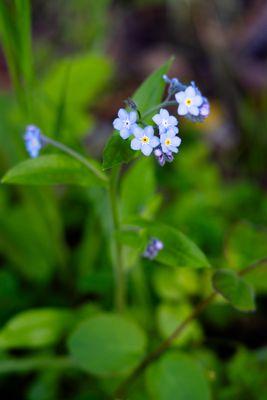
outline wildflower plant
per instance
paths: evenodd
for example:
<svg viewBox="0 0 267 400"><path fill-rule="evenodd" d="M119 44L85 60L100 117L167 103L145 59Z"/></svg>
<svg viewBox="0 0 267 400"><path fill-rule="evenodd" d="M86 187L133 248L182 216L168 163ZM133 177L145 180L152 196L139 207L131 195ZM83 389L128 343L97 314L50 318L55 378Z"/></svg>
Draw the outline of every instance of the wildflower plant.
<svg viewBox="0 0 267 400"><path fill-rule="evenodd" d="M25 145L30 158L16 165L4 175L2 182L8 184L45 185L72 184L87 188L86 192L94 206L94 213L99 219L97 226L102 226L104 240L100 239L100 252L107 242L109 246L109 255L104 261L111 265L114 278L114 305L110 304L110 294L99 307L92 311L84 311L74 318L72 313L56 309L29 311L18 316L0 331L0 343L8 349L19 348L41 349L46 346L51 347L67 336L68 355L64 358L54 353L51 360L44 359L43 354L36 360L19 364L18 371L30 365L29 370L40 369L45 365L58 366L62 368L77 368L90 374L90 379L96 379L99 388L99 380L103 379L102 387L118 385L113 394L109 393L108 398L128 398L128 393L137 379L153 398L163 400L175 397L179 400L187 399L210 400L210 385L198 363L191 356L168 351L195 318L214 300L218 293L239 311L251 311L255 308L253 288L242 278L267 260L261 260L238 273L224 269L215 271L212 278L213 289L172 331L163 341L158 339L149 340L151 329L155 324L147 296L150 284L146 286L145 269L147 263L156 270L160 265L168 271L184 269L193 270L211 269L210 262L196 244L170 223L164 225L156 215L159 205L159 199L155 193L152 169L174 162L176 157L182 156L182 141L188 140L183 134L183 118L196 122L203 122L210 112L208 99L204 97L194 82L186 84L167 76L171 60L149 76L127 102L126 108L120 108L113 122L114 131L110 136L104 149L102 165L96 160L75 150L51 136L51 132L42 132L38 126L29 125L24 136ZM138 301L142 301L146 310L142 320L134 314L129 318L131 310L138 307ZM178 389L174 379L162 382L163 378L174 372L180 379ZM142 279L142 284L139 289L129 295L131 288ZM133 166L122 172L122 165L132 162ZM107 386L107 378L113 379L117 381ZM16 370L16 359L9 364ZM38 214L43 207L38 202ZM94 239L99 234L94 228ZM169 389L169 382L175 385Z"/></svg>
<svg viewBox="0 0 267 400"><path fill-rule="evenodd" d="M177 153L182 140L178 135L178 121L177 117L183 116L194 122L203 122L205 118L209 115L209 103L207 98L203 97L200 91L192 81L189 85L184 85L176 78L170 79L165 73L162 78L168 85L168 96L161 105L159 112L152 116L151 121L153 125L147 124L142 118L142 114L138 109L138 105L131 101L128 103L132 109L137 111L127 111L123 109L119 109L118 116L113 122L114 128L119 132L122 139L127 139L132 136L134 137L131 141L131 150L140 151L146 156L150 156L154 149L154 154L160 166L164 166L166 161L171 162L174 160L173 153ZM177 116L171 115L167 109L162 107L177 105ZM158 109L154 108L145 112L145 115L149 115Z"/></svg>

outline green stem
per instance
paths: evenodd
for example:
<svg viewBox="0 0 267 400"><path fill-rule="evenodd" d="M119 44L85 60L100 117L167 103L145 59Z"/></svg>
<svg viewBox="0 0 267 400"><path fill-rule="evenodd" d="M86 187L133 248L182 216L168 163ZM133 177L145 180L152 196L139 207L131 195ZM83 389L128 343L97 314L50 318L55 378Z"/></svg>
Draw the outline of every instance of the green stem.
<svg viewBox="0 0 267 400"><path fill-rule="evenodd" d="M117 234L120 229L120 220L117 195L118 183L120 172L120 166L115 166L112 170L110 178L109 187L109 197L111 210L112 220L112 236L113 258L113 265L115 280L116 287L115 288L115 304L118 311L121 312L124 310L125 304L125 283L123 267L122 251L122 247Z"/></svg>
<svg viewBox="0 0 267 400"><path fill-rule="evenodd" d="M144 359L133 371L119 386L115 392L115 397L119 399L124 398L125 394L128 389L145 370L150 364L156 360L170 348L175 339L179 337L191 322L197 317L212 303L216 296L218 292L213 291L209 296L199 303L190 315L180 324L176 328L170 336L160 344L157 348L147 355ZM267 256L257 261L239 272L239 276L244 276L248 274L257 268L266 264L267 264Z"/></svg>
<svg viewBox="0 0 267 400"><path fill-rule="evenodd" d="M174 105L177 105L177 102L174 100L170 101L165 101L151 108L144 113L143 113L142 117L143 119L150 115L152 113L158 110L158 109L162 107L166 107Z"/></svg>
<svg viewBox="0 0 267 400"><path fill-rule="evenodd" d="M0 374L11 373L26 373L37 370L48 369L60 369L71 368L75 367L71 360L66 356L51 357L45 356L47 357L30 357L21 359L17 359L13 358L0 361Z"/></svg>
<svg viewBox="0 0 267 400"><path fill-rule="evenodd" d="M46 136L41 137L43 138L44 142L50 144L79 161L80 162L84 165L94 174L101 180L107 183L108 179L106 175L100 170L91 162L83 156L74 150L63 144Z"/></svg>

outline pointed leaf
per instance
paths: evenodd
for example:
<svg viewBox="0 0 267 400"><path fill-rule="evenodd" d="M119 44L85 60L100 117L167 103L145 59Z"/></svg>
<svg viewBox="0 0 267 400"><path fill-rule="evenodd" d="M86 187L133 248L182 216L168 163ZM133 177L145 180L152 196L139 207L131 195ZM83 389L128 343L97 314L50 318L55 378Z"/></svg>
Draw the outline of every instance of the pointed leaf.
<svg viewBox="0 0 267 400"><path fill-rule="evenodd" d="M159 224L143 223L143 226L146 227L148 238L154 237L162 241L164 246L163 250L159 251L156 260L163 264L176 267L181 267L200 268L211 267L206 257L203 252L199 249L195 243L193 242L186 236L178 230L172 227L163 224Z"/></svg>
<svg viewBox="0 0 267 400"><path fill-rule="evenodd" d="M222 295L232 306L241 311L255 311L255 298L253 289L244 279L237 275L234 271L221 269L216 272L213 277L213 285L214 289Z"/></svg>
<svg viewBox="0 0 267 400"><path fill-rule="evenodd" d="M98 178L91 171L78 161L68 156L55 154L51 155L42 156L24 161L14 167L6 173L2 180L3 183L14 184L39 185L70 184L84 186L93 186L103 184L103 181ZM92 165L97 169L97 167L94 162ZM98 174L103 175L100 169Z"/></svg>

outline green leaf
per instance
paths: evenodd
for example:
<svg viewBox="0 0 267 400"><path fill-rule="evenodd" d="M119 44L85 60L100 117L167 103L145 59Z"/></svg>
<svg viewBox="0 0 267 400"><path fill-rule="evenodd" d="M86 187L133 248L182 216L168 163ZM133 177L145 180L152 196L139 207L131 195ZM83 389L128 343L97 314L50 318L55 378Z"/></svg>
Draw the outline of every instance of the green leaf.
<svg viewBox="0 0 267 400"><path fill-rule="evenodd" d="M153 199L155 195L155 181L154 166L155 164L153 159L149 157L147 158L144 157L137 160L134 164L126 173L123 178L121 186L121 195L122 213L123 217L126 217L132 215L140 214L144 216L146 212L146 208Z"/></svg>
<svg viewBox="0 0 267 400"><path fill-rule="evenodd" d="M151 74L142 84L133 96L133 100L137 103L138 107L141 112L145 111L161 102L162 97L165 85L162 75L166 74L168 71L172 62L172 58ZM117 132L111 135L105 147L103 155L103 169L108 169L123 163L127 163L137 156L137 152L130 149L130 140L123 140Z"/></svg>
<svg viewBox="0 0 267 400"><path fill-rule="evenodd" d="M244 279L237 275L234 271L221 269L216 272L213 277L213 283L214 289L222 295L232 306L241 311L255 311L255 301L253 287L246 283Z"/></svg>
<svg viewBox="0 0 267 400"><path fill-rule="evenodd" d="M136 323L122 316L114 314L100 314L83 322L73 333L70 337L68 343L69 350L71 355L80 367L88 372L98 376L105 376L116 375L129 372L133 369L140 360L144 354L146 343L146 339L143 332Z"/></svg>
<svg viewBox="0 0 267 400"><path fill-rule="evenodd" d="M41 309L29 310L21 313L12 318L2 329L0 332L0 349L27 348L36 348L54 345L55 343L59 341L70 325L73 321L71 313L67 310L55 309Z"/></svg>
<svg viewBox="0 0 267 400"><path fill-rule="evenodd" d="M109 169L113 167L122 163L127 163L137 156L137 152L133 151L130 147L130 141L122 139L117 131L114 131L105 146L103 154L103 162L102 166L104 170Z"/></svg>
<svg viewBox="0 0 267 400"><path fill-rule="evenodd" d="M260 229L246 222L242 222L235 225L233 229L230 233L228 239L226 248L226 252L227 260L231 266L235 269L239 270L250 264L251 264L260 259L266 257L267 253L266 248L267 238L267 234L265 229Z"/></svg>
<svg viewBox="0 0 267 400"><path fill-rule="evenodd" d="M161 335L166 340L182 322L193 312L193 308L186 302L181 301L177 304L169 303L162 303L157 307L157 311L156 315L158 328ZM201 328L198 322L195 320L190 323L190 325L173 341L173 346L183 346L187 345L191 343L198 342L202 339L202 333Z"/></svg>
<svg viewBox="0 0 267 400"><path fill-rule="evenodd" d="M6 173L2 180L3 183L14 184L43 185L66 184L71 184L83 186L94 186L103 184L102 180L98 179L93 173L78 161L71 158L71 157L63 155L54 154L50 155L42 156L24 161L14 167ZM103 172L99 171L100 175Z"/></svg>
<svg viewBox="0 0 267 400"><path fill-rule="evenodd" d="M164 90L166 84L163 79L163 75L168 73L170 67L173 61L172 56L168 61L152 73L141 85L137 90L133 96L133 101L137 104L138 110L142 113L161 102Z"/></svg>
<svg viewBox="0 0 267 400"><path fill-rule="evenodd" d="M100 91L102 91L110 78L112 71L112 66L110 61L105 57L92 53L88 53L71 57L67 57L57 61L49 71L45 78L41 82L36 97L36 105L38 108L39 118L43 123L41 127L44 132L51 132L65 138L69 142L76 137L80 137L85 134L92 125L93 120L90 114L88 116L88 106L94 103ZM53 131L58 123L60 119L61 132L56 132ZM63 115L58 115L63 112L61 111L62 104L64 109ZM64 95L64 103L62 103L62 95Z"/></svg>
<svg viewBox="0 0 267 400"><path fill-rule="evenodd" d="M205 378L204 372L198 363L191 357L182 353L176 352L170 352L162 357L162 358L147 369L146 376L146 386L151 399L156 400L183 400L210 400L211 398L210 389L207 381Z"/></svg>
<svg viewBox="0 0 267 400"><path fill-rule="evenodd" d="M157 261L166 265L177 267L181 267L200 268L211 267L206 257L200 249L186 236L178 230L174 228L167 225L159 224L144 223L143 226L146 227L148 237L154 237L162 241L164 245L164 248L158 254L156 258Z"/></svg>

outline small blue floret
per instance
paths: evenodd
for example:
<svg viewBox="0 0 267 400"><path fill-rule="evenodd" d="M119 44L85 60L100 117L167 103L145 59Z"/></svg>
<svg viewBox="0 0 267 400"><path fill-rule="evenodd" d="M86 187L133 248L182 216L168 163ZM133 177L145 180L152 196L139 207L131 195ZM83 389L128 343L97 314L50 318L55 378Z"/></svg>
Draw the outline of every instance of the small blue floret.
<svg viewBox="0 0 267 400"><path fill-rule="evenodd" d="M38 156L40 151L43 146L41 133L39 128L33 125L30 125L26 127L26 131L24 136L25 144L27 150L30 156L30 157L35 158Z"/></svg>
<svg viewBox="0 0 267 400"><path fill-rule="evenodd" d="M160 109L160 110L159 114L157 114L152 118L154 122L158 125L160 134L161 133L165 133L168 129L172 128L175 132L176 133L178 133L178 129L176 126L178 123L177 119L173 116L172 117L166 109Z"/></svg>
<svg viewBox="0 0 267 400"><path fill-rule="evenodd" d="M135 129L137 118L137 113L136 111L132 111L128 112L126 110L121 108L118 112L118 118L116 118L113 122L113 127L120 132L120 136L124 139L127 139L133 132L134 127Z"/></svg>
<svg viewBox="0 0 267 400"><path fill-rule="evenodd" d="M144 257L150 259L150 260L154 259L163 248L164 246L162 242L158 239L156 238L152 238L148 244L146 249L144 253L143 254Z"/></svg>

